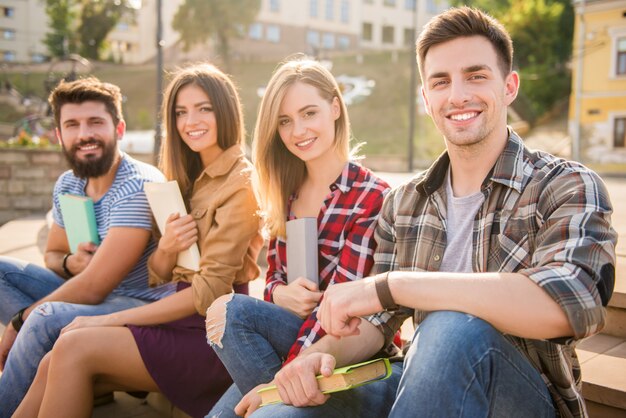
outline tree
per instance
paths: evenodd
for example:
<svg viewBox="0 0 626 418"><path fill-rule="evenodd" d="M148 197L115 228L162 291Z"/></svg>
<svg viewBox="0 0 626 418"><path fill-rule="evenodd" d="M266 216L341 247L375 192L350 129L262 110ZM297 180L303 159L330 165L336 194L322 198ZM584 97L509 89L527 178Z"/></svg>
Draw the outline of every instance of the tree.
<svg viewBox="0 0 626 418"><path fill-rule="evenodd" d="M115 27L125 13L130 13L132 8L127 0L45 0L46 10L52 31L46 34L45 42L51 56L56 57L64 56L70 53L79 51L85 57L92 59L99 59L107 36L111 30Z"/></svg>
<svg viewBox="0 0 626 418"><path fill-rule="evenodd" d="M189 50L193 45L205 43L211 36L215 37L219 54L228 69L230 61L230 40L241 35L241 27L246 27L253 22L260 9L261 0L186 0L178 9L171 26L180 34L184 51Z"/></svg>
<svg viewBox="0 0 626 418"><path fill-rule="evenodd" d="M76 19L75 2L71 0L45 0L45 7L46 13L49 19L49 26L51 31L46 34L44 41L51 57L61 57L77 50L76 39L72 28Z"/></svg>
<svg viewBox="0 0 626 418"><path fill-rule="evenodd" d="M81 20L78 29L80 40L80 52L84 57L92 59L99 59L106 38L109 33L117 24L125 12L129 12L130 8L126 1L116 0L79 0L81 7Z"/></svg>
<svg viewBox="0 0 626 418"><path fill-rule="evenodd" d="M568 95L570 90L570 72L566 65L571 58L574 14L570 0L467 0L469 1L454 1L457 5L466 4L486 11L498 19L508 30L513 40L515 51L514 57L516 66L519 67L522 81L520 89L523 97L518 106L527 98L530 103L530 113L521 111L531 120L547 111L561 98Z"/></svg>

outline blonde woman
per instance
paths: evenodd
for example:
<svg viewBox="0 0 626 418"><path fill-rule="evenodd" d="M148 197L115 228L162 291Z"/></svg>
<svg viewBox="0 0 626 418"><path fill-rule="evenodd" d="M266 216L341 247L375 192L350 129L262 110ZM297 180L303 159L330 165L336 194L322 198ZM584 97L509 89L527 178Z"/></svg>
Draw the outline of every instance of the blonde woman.
<svg viewBox="0 0 626 418"><path fill-rule="evenodd" d="M215 67L206 64L183 69L175 75L166 91L163 111L166 136L161 149L161 167L167 179L178 181L190 211L188 216L171 215L156 250L148 261L152 283L178 281L178 292L152 304L104 316L80 317L66 327L51 353L42 363L34 383L14 417L91 416L94 397L113 390L162 392L178 407L193 417L203 417L232 381L214 353L206 344L203 315L214 299L234 290L247 293L247 283L259 275L256 259L262 243L257 199L252 184L253 168L243 155L244 130L238 95L230 79ZM188 248L196 241L199 245L201 257L199 272L176 266L177 253Z"/></svg>
<svg viewBox="0 0 626 418"><path fill-rule="evenodd" d="M260 384L270 382L285 362L289 362L326 334L317 321L316 312L324 290L333 284L360 279L367 275L373 263L374 244L373 231L388 185L366 169L350 160L350 125L347 111L337 84L331 73L318 62L306 60L287 61L277 69L270 80L260 106L253 143L254 162L260 179L259 189L269 237L268 264L264 302L241 294L218 299L207 312L207 330L209 341L227 368L235 383L209 415L232 416L234 406L241 396ZM285 221L303 217L317 217L318 233L319 286L306 278L298 278L287 285L286 274L290 262L286 258Z"/></svg>

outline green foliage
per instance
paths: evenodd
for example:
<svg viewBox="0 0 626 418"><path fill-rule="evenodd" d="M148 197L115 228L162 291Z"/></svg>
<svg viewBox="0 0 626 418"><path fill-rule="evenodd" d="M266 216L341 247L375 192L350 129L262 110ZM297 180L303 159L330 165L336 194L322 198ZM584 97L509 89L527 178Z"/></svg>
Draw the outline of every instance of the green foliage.
<svg viewBox="0 0 626 418"><path fill-rule="evenodd" d="M568 95L570 90L570 74L566 66L571 56L572 47L574 12L570 0L475 0L457 1L451 3L470 5L486 11L499 20L508 30L513 40L515 51L514 57L516 66L519 67L522 80L520 91L530 101L531 113L533 117L539 116L552 107L555 102Z"/></svg>
<svg viewBox="0 0 626 418"><path fill-rule="evenodd" d="M77 51L86 58L99 59L103 49L106 36L117 24L125 13L131 13L131 8L126 0L46 0L46 12L50 21L51 32L46 35L45 42L52 57L60 57Z"/></svg>
<svg viewBox="0 0 626 418"><path fill-rule="evenodd" d="M80 38L80 52L84 57L92 59L99 59L107 35L117 24L121 18L124 12L129 10L126 2L118 0L101 0L97 1L89 0L79 0L81 4L81 21L78 30Z"/></svg>
<svg viewBox="0 0 626 418"><path fill-rule="evenodd" d="M45 7L47 16L48 14L50 31L46 35L44 41L51 57L61 57L70 53L76 52L76 42L77 40L72 28L76 18L76 14L73 0L45 0Z"/></svg>
<svg viewBox="0 0 626 418"><path fill-rule="evenodd" d="M230 40L241 35L242 29L252 23L260 10L261 0L184 0L174 17L172 24L173 29L180 33L183 49L187 50L194 45L203 43L212 37L216 39L219 53L228 68L230 60Z"/></svg>

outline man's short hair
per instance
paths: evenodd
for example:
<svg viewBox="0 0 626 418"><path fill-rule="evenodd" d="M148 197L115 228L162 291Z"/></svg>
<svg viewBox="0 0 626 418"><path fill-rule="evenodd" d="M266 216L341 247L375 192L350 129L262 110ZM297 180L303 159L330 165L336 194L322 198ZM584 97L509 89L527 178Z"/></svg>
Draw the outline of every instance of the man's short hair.
<svg viewBox="0 0 626 418"><path fill-rule="evenodd" d="M431 47L460 37L483 36L492 44L496 52L499 65L504 77L512 71L513 47L511 37L501 23L491 16L477 9L465 6L457 8L452 8L432 18L425 26L417 41L417 53L420 72L423 78L425 56Z"/></svg>
<svg viewBox="0 0 626 418"><path fill-rule="evenodd" d="M119 87L115 85L101 81L94 77L89 77L69 82L61 81L59 85L52 91L48 99L49 104L53 112L56 124L60 129L60 114L62 106L69 103L76 104L80 104L89 101L102 102L105 106L107 111L111 116L115 126L123 119L122 108L122 95Z"/></svg>

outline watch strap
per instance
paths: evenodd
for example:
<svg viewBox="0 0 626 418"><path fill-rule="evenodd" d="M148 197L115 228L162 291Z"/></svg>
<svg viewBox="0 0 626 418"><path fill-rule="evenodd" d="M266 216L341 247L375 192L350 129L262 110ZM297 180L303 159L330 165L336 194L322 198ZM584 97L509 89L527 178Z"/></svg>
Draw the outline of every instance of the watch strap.
<svg viewBox="0 0 626 418"><path fill-rule="evenodd" d="M377 276L375 279L375 286L378 298L382 306L385 310L397 310L399 307L393 299L389 286L388 281L388 277L390 272L385 273L387 274Z"/></svg>

